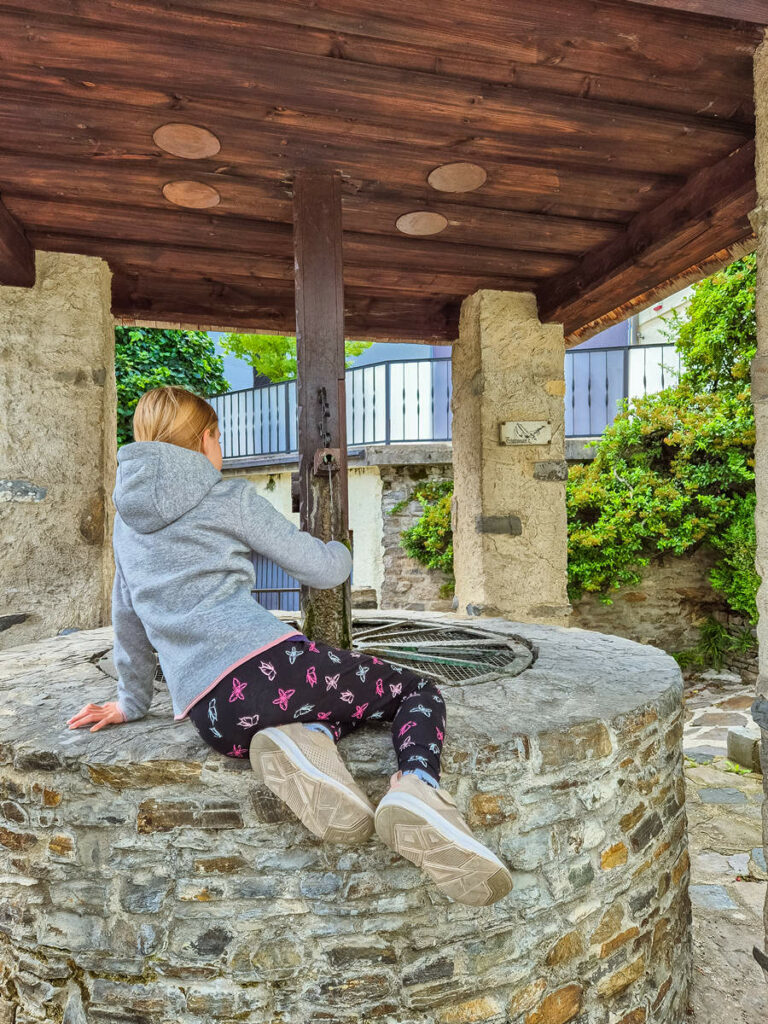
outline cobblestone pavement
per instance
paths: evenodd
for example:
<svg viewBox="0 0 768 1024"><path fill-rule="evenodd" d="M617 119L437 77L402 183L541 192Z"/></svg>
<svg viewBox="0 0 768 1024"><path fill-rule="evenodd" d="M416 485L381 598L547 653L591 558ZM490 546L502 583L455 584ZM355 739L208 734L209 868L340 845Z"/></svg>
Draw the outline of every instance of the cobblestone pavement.
<svg viewBox="0 0 768 1024"><path fill-rule="evenodd" d="M755 773L743 775L727 771L727 728L747 724L754 691L731 673L710 674L687 686L684 741L691 862L691 896L693 915L694 977L688 1024L764 1024L768 1017L768 984L750 952L763 941L763 913L768 875L762 849L761 803L762 799L762 777Z"/></svg>

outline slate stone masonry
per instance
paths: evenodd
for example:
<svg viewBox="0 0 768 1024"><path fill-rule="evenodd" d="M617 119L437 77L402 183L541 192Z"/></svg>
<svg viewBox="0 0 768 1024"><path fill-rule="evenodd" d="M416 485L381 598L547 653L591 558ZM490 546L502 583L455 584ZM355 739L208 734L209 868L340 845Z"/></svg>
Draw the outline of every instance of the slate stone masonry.
<svg viewBox="0 0 768 1024"><path fill-rule="evenodd" d="M101 669L112 643L109 629L77 633L0 653L0 1023L65 1022L72 1024L199 1024L203 1022L445 1024L480 1021L515 1024L677 1024L683 1019L690 976L688 865L681 749L681 678L676 664L662 652L621 639L575 630L483 620L489 631L521 634L535 646L538 660L518 677L444 687L450 715L444 780L479 836L510 864L516 887L506 900L481 911L450 903L414 868L373 839L358 850L323 846L289 815L244 765L207 751L188 722L173 724L168 701L160 691L146 720L95 734L67 731L64 720L85 701L112 698L115 684ZM343 741L342 754L373 800L381 796L395 764L386 730L367 729Z"/></svg>

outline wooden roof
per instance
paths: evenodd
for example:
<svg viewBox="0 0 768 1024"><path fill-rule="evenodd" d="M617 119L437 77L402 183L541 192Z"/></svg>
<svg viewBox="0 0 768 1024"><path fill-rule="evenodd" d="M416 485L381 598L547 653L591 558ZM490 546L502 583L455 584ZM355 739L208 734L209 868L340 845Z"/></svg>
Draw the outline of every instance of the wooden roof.
<svg viewBox="0 0 768 1024"><path fill-rule="evenodd" d="M103 255L114 271L113 310L117 316L148 321L292 332L294 328L291 179L300 166L332 167L342 172L346 327L348 336L453 341L461 298L481 287L537 291L542 317L562 321L574 339L627 312L641 295L721 261L750 243L749 210L754 207L752 57L768 19L768 0L482 0L180 0L0 0L0 194L10 217L0 217L0 280L18 284L21 227L34 248ZM203 126L221 141L216 155L192 159L170 156L152 138L168 122ZM426 182L432 169L455 160L479 164L488 176L481 188L464 193L439 193ZM190 180L215 187L219 205L195 210L174 206L163 194L165 184ZM448 227L429 237L407 237L395 225L401 214L426 210L443 214ZM737 8L743 21L720 18Z"/></svg>

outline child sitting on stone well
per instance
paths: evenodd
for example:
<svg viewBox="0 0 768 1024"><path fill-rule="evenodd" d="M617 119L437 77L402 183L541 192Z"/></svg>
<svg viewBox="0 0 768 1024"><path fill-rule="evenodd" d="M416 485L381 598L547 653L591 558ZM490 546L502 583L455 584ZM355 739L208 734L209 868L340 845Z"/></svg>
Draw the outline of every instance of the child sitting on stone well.
<svg viewBox="0 0 768 1024"><path fill-rule="evenodd" d="M332 843L364 843L375 830L390 848L423 868L447 897L472 905L487 905L505 896L513 886L509 871L493 853L473 837L450 796L439 787L440 759L446 730L445 703L434 683L374 657L313 642L254 601L253 551L270 558L305 585L320 589L338 586L349 576L353 559L344 543L322 541L296 528L243 477L223 478L217 412L203 399L180 387L161 387L145 393L133 414L135 442L120 448L115 491L114 549L116 569L113 591L114 660L119 676L117 702L88 706L68 720L71 729L91 724L92 731L142 718L151 704L157 654L169 689L176 719L190 718L205 742L223 755L249 759L257 775L315 835ZM376 810L348 772L335 746L341 737L372 719L390 723L399 769Z"/></svg>

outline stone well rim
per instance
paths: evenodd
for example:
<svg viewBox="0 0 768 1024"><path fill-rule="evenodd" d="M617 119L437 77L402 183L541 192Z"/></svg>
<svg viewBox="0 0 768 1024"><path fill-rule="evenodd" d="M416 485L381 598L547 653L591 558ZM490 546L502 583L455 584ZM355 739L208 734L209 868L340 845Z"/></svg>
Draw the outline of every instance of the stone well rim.
<svg viewBox="0 0 768 1024"><path fill-rule="evenodd" d="M387 618L472 626L492 635L518 634L536 646L536 661L519 675L470 686L441 684L447 691L449 710L449 739L464 730L479 741L517 742L520 737L535 737L597 722L620 722L652 705L672 708L682 702L682 675L676 662L663 651L622 638L573 628L435 613L372 610L354 614L360 622ZM112 648L112 628L105 627L47 639L0 652L0 763L29 770L81 769L85 766L164 761L199 762L210 758L235 770L246 766L221 757L205 747L190 722L174 722L166 691L157 692L148 717L122 728L92 734L85 730L69 731L65 720L87 701L101 702L115 698L115 682L97 664ZM364 730L374 742L389 743L388 730Z"/></svg>

